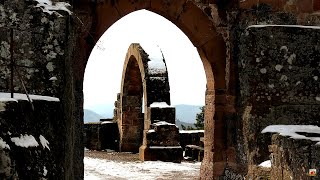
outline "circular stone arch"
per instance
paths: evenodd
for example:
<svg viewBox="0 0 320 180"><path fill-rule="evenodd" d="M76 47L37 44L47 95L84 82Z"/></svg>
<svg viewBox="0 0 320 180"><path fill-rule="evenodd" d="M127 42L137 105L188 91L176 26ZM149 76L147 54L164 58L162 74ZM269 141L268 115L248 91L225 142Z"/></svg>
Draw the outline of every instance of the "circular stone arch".
<svg viewBox="0 0 320 180"><path fill-rule="evenodd" d="M193 1L178 0L170 1L166 0L152 1L148 0L128 1L121 0L117 1L96 1L83 0L79 1L74 1L74 12L82 15L82 23L79 23L79 27L85 25L88 27L82 29L90 30L90 34L86 30L80 31L80 38L77 39L77 46L73 64L75 73L73 78L76 82L83 82L83 78L85 66L95 42L89 39L98 40L106 30L118 20L128 14L137 10L145 9L158 14L169 20L186 34L198 51L204 66L207 82L207 86L205 100L205 122L204 145L204 158L201 165L201 171L200 176L204 179L213 179L222 176L226 167L233 172L242 174L246 172L241 164L239 155L237 151L238 144L233 135L234 130L230 130L224 127L232 127L236 125L236 121L229 118L235 115L235 92L236 94L234 64L227 55L227 45L224 39L228 38L228 31L218 27L219 16L215 12L219 11L214 3L217 1L206 1L205 3ZM76 89L76 93L82 95L82 89ZM231 123L227 124L226 118ZM81 105L78 110L81 111L82 107ZM207 13L209 9L212 13ZM78 103L81 104L81 98Z"/></svg>
<svg viewBox="0 0 320 180"><path fill-rule="evenodd" d="M145 139L145 133L149 130L151 122L148 107L154 102L164 102L170 106L170 91L167 68L166 65L165 60L159 47L148 44L144 44L143 47L138 43L134 43L129 46L124 63L120 91L120 117L118 120L118 124L120 135L120 151L134 152L138 152L140 147ZM145 113L142 113L142 105L144 105Z"/></svg>

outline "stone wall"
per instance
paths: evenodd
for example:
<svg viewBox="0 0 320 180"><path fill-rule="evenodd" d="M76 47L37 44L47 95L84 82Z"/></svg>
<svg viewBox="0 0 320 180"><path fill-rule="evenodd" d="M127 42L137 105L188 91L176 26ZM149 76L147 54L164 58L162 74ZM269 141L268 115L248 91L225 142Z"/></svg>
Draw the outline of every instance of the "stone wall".
<svg viewBox="0 0 320 180"><path fill-rule="evenodd" d="M108 121L101 121L103 122L98 122L88 123L84 124L84 138L85 136L84 145L85 147L91 150L104 150L108 149L112 150L119 151L119 133L118 126L116 122Z"/></svg>
<svg viewBox="0 0 320 180"><path fill-rule="evenodd" d="M300 17L290 13L273 13L258 8L256 11L248 12L243 12L238 28L234 29L234 57L238 60L239 84L239 97L238 101L239 107L238 116L242 125L242 130L244 142L244 150L247 157L243 157L243 161L248 163L249 170L269 158L268 144L271 144L271 134L261 134L262 129L271 124L308 124L320 126L319 122L320 98L319 90L320 86L319 76L320 59L319 61L320 49L319 42L320 28L293 26L285 26L285 24L298 24ZM303 24L318 25L319 16L311 15L305 19L310 19ZM274 26L271 24L280 24L280 26ZM249 26L252 24L259 24L256 26Z"/></svg>
<svg viewBox="0 0 320 180"><path fill-rule="evenodd" d="M299 140L281 136L275 133L272 137L272 145L269 146L271 161L272 161L271 172L271 179L302 179L300 180L312 179L309 175L309 169L317 169L317 174L313 179L319 179L319 169L320 165L319 161L320 155L320 146L309 140Z"/></svg>
<svg viewBox="0 0 320 180"><path fill-rule="evenodd" d="M68 11L62 10L52 11L50 10L44 11L44 3L41 8L36 0L25 0L21 1L3 0L0 4L0 92L11 92L37 94L58 97L61 101L60 107L51 108L52 112L59 111L61 117L55 121L61 125L61 127L49 127L48 132L56 132L47 137L51 144L58 143L61 147L59 151L62 154L55 154L56 159L44 159L42 163L53 162L58 162L51 167L47 165L48 173L52 173L57 172L55 178L62 179L83 179L83 174L82 117L82 92L76 92L75 89L82 89L82 84L76 83L73 77L73 63L71 59L74 50L73 45L75 41L74 36L77 32L77 28L73 28L75 24ZM42 119L35 118L31 124L26 124L23 126L37 127L39 133L44 127L39 124L35 124ZM28 178L33 178L33 174L27 173L23 179ZM57 151L57 148L51 149L51 153ZM42 109L44 114L47 111L38 106L38 109ZM30 133L26 131L20 134ZM25 168L21 164L21 170ZM36 158L31 161L36 162Z"/></svg>
<svg viewBox="0 0 320 180"><path fill-rule="evenodd" d="M66 132L67 130L65 122L60 120L63 119L61 102L57 101L33 100L33 110L30 103L26 100L21 100L17 101L13 100L7 101L0 100L0 179L64 179L64 163L66 146L68 142L66 142Z"/></svg>

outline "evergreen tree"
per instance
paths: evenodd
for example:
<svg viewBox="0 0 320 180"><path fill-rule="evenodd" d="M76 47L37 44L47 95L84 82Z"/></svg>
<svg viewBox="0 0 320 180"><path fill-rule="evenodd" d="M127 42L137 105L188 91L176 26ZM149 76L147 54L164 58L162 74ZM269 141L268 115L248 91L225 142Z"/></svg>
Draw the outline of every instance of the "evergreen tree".
<svg viewBox="0 0 320 180"><path fill-rule="evenodd" d="M196 129L203 130L204 128L204 114L205 106L201 106L203 107L200 107L201 112L196 115L196 123L194 124L196 128Z"/></svg>

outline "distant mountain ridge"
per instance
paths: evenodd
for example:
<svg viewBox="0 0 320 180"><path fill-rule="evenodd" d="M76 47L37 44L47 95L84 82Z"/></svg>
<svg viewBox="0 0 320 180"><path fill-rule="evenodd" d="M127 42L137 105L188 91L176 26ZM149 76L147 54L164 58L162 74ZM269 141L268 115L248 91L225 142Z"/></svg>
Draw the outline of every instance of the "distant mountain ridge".
<svg viewBox="0 0 320 180"><path fill-rule="evenodd" d="M180 104L175 106L176 108L176 119L180 120L180 121L188 123L193 124L196 122L196 114L200 113L201 112L200 107L202 107L203 106L193 105Z"/></svg>
<svg viewBox="0 0 320 180"><path fill-rule="evenodd" d="M93 111L88 109L84 109L84 123L91 122L96 122L101 121L99 120L105 118L105 117Z"/></svg>
<svg viewBox="0 0 320 180"><path fill-rule="evenodd" d="M196 121L196 114L201 112L200 107L202 107L203 106L194 105L178 104L180 105L175 105L176 111L176 119L180 121L179 123L177 120L177 124L180 128L181 123L186 126L193 126L193 125ZM84 122L96 122L104 118L112 118L113 116L113 112L114 106L112 105L97 105L89 109L84 109Z"/></svg>

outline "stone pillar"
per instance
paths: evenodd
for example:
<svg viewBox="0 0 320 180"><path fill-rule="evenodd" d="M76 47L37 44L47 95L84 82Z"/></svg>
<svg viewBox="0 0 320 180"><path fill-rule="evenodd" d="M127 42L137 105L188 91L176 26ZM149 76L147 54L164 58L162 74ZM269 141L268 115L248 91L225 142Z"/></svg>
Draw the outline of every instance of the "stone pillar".
<svg viewBox="0 0 320 180"><path fill-rule="evenodd" d="M231 176L243 179L246 169L238 161L236 156L237 154L236 150L237 146L237 126L235 112L235 97L233 96L227 95L223 89L217 89L214 91L206 91L205 121L204 150L204 158L201 167L201 172L200 172L202 179L218 179L221 177L227 177Z"/></svg>

